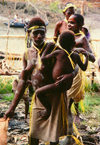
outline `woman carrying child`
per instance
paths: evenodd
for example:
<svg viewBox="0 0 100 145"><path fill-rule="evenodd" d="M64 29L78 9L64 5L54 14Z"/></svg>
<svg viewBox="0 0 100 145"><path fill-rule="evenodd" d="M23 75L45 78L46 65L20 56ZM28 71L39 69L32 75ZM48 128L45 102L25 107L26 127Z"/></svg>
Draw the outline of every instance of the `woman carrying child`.
<svg viewBox="0 0 100 145"><path fill-rule="evenodd" d="M35 17L29 22L28 29L28 36L30 36L33 42L33 46L30 48L28 48L27 52L25 55L25 60L26 58L28 63L26 68L21 72L20 78L17 89L15 93L15 96L11 104L9 109L5 114L5 118L12 117L14 114L15 109L19 102L22 97L26 87L27 81L31 76L31 78L32 84L35 90L36 89L43 86L42 85L45 85L44 79L42 73L38 73L41 66L40 59L41 57L45 56L50 53L55 49L56 49L54 44L52 43L46 43L45 41L46 27L45 23L41 18L37 17ZM57 92L53 93L52 91L52 94L46 96L47 99L50 100L52 108L51 111L50 116L46 118L44 118L41 114L45 109L45 108L41 103L36 95L34 95L32 107L32 113L30 126L29 141L29 145L37 145L39 144L39 140L43 140L44 142L49 141L51 145L57 145L59 141L59 137L63 135L66 135L67 126L66 117L67 113L66 106L64 99L64 95L62 96L61 97L61 92ZM46 79L46 83L53 83L52 74L52 66L50 61L49 65L48 76L47 78L47 72L46 74L44 73ZM65 76L64 82L71 79L72 80L75 75L75 73L71 73ZM60 80L61 83L64 80ZM52 62L54 61L53 59ZM59 86L59 81L58 84ZM43 84L42 83L43 80Z"/></svg>

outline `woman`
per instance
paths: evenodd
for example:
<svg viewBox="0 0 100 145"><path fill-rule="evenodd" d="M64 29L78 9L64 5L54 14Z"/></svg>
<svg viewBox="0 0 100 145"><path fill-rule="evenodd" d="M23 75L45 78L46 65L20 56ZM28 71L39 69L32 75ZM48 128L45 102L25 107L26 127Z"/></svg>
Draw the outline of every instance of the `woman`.
<svg viewBox="0 0 100 145"><path fill-rule="evenodd" d="M55 94L53 93L49 96L48 94L46 98L50 101L52 107L50 116L47 118L43 118L41 114L45 109L45 108L41 103L36 95L34 93L31 112L32 110L31 117L29 139L29 145L37 145L39 144L39 140L47 141L51 141L50 142L51 145L56 144L54 145L58 144L59 140L59 137L63 135L66 135L67 123L65 120L66 120L66 113L67 115L66 105L64 102L66 102L66 100L64 100L64 95L61 96L61 93L56 92ZM27 62L27 66L21 73L21 78L19 81L16 93L14 98L9 109L5 114L5 118L12 117L14 113L15 109L24 93L26 84L28 79L31 78L32 84L35 90L45 84L43 84L41 83L43 79L43 77L41 73L38 73L38 69L40 69L41 65L40 57L45 56L45 55L50 53L55 49L55 45L52 43L46 43L45 41L46 27L45 23L41 18L37 17L35 18L34 18L29 22L28 29L28 35L26 36L30 36L33 42L33 46L30 48L28 48L27 52L24 54L25 62ZM49 65L49 68L47 80L48 83L52 82L51 72L52 68L51 62ZM68 78L73 78L73 76L75 76L73 72L72 74L66 75L65 80L70 79ZM64 117L63 115L64 113Z"/></svg>

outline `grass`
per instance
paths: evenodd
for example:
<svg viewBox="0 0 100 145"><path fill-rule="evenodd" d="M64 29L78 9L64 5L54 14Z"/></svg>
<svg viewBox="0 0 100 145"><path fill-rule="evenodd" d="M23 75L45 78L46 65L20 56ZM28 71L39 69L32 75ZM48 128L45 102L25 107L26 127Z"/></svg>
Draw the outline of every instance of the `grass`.
<svg viewBox="0 0 100 145"><path fill-rule="evenodd" d="M14 94L12 93L8 95L3 95L3 97L1 101L0 102L5 101L12 101L13 97L14 99Z"/></svg>
<svg viewBox="0 0 100 145"><path fill-rule="evenodd" d="M100 104L100 93L98 93L99 88L100 86L98 84L94 83L92 86L89 84L88 83L86 87L85 85L85 97L83 102L83 106L84 106L86 114L88 112L92 112L92 111L95 106L99 106ZM13 79L0 78L0 94L1 94L3 95L2 100L11 101L13 99L14 95L12 92L12 83ZM81 110L82 106L80 104L79 106L79 110L82 111L82 108ZM100 110L99 113L100 115Z"/></svg>
<svg viewBox="0 0 100 145"><path fill-rule="evenodd" d="M0 80L0 94L5 94L13 92L12 91L12 82L13 80L12 79L8 79L4 77L5 78L1 77Z"/></svg>
<svg viewBox="0 0 100 145"><path fill-rule="evenodd" d="M92 111L93 107L96 106L100 105L100 93L92 92L93 93L89 92L86 92L85 95L84 102L83 100L85 110L87 111L85 112Z"/></svg>
<svg viewBox="0 0 100 145"><path fill-rule="evenodd" d="M85 88L85 96L83 101L84 109L85 107L85 112L87 112L90 111L88 112L92 111L93 107L96 106L100 105L100 92L99 91L100 85L96 83L94 83L91 85L90 83L86 85ZM79 108L81 112L82 111L81 106L80 104Z"/></svg>

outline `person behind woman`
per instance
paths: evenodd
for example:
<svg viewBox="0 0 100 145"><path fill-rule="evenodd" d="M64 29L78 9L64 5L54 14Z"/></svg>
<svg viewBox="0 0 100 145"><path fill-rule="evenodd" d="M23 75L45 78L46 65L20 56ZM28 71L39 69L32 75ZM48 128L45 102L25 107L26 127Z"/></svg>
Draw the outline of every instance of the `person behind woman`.
<svg viewBox="0 0 100 145"><path fill-rule="evenodd" d="M63 32L67 30L68 19L71 15L75 13L75 10L76 8L74 4L70 2L66 3L66 5L64 9L63 8L63 13L65 17L65 19L58 22L56 24L54 32L54 42L57 42L58 38L59 35Z"/></svg>
<svg viewBox="0 0 100 145"><path fill-rule="evenodd" d="M27 81L31 76L31 78L32 84L34 88L35 89L36 89L42 86L42 84L41 80L43 80L42 74L41 73L37 73L41 66L40 59L41 56L44 56L50 53L55 49L54 44L45 42L46 26L44 21L40 18L39 17L35 17L29 22L28 29L28 33L32 40L33 44L33 45L30 49L29 47L26 53L25 52L25 56L27 59L27 66L21 73L20 78L16 92L13 100L8 110L5 114L5 119L14 115L14 112L19 102L22 97L26 87ZM49 96L48 94L46 98L49 100L50 100L52 107L50 116L46 119L44 119L41 115L41 111L45 110L44 106L41 103L36 95L34 95L33 99L31 119L30 125L29 140L29 145L37 145L39 144L39 140L47 141L51 141L50 142L51 145L56 144L54 145L58 144L60 136L65 135L67 134L66 129L67 129L66 114L66 109L63 110L64 112L61 111L63 106L63 108L67 108L65 104L62 105L63 99L64 96L61 97L61 93L58 92L54 93L53 93ZM48 76L46 82L47 83L48 81L48 83L52 82L51 70L52 66L50 64L52 63L49 63L49 67ZM75 76L75 72L70 74L69 73L68 78L66 74L66 80L64 81L67 81L67 79L72 78ZM64 114L65 116L61 115ZM56 102L56 106L55 104Z"/></svg>
<svg viewBox="0 0 100 145"><path fill-rule="evenodd" d="M73 14L75 15L71 15L68 20L68 30L72 30L74 32L75 36L76 45L74 46L76 47L75 50L80 54L82 49L79 47L81 47L88 52L89 52L89 60L92 62L96 61L95 60L95 58L90 47L89 46L88 40L87 40L85 35L84 34L81 30L83 25L84 25L84 19L82 15L78 14ZM82 72L79 68L79 71L76 77L74 78L73 83L71 88L68 92L68 97L72 98L76 104L77 117L79 118L78 103L80 100L84 98L84 87L82 85L83 76L82 78ZM81 57L83 57L82 55Z"/></svg>

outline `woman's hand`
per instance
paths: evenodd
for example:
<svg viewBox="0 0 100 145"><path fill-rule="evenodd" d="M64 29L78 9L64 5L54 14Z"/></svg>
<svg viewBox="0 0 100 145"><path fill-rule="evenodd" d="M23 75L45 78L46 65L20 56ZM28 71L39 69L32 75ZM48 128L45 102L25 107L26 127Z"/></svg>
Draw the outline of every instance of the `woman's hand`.
<svg viewBox="0 0 100 145"><path fill-rule="evenodd" d="M59 86L65 82L71 80L72 82L73 78L72 73L68 74L65 74L58 77L56 83L55 81L56 86Z"/></svg>
<svg viewBox="0 0 100 145"><path fill-rule="evenodd" d="M14 116L14 110L9 109L5 114L4 117L4 119L11 118Z"/></svg>

